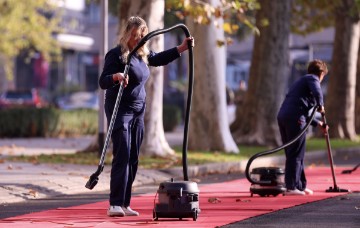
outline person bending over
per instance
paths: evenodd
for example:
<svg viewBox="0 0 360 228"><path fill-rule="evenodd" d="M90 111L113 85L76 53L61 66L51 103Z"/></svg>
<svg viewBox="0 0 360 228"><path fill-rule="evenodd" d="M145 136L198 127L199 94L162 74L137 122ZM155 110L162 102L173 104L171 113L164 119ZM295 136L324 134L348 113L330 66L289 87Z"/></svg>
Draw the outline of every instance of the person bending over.
<svg viewBox="0 0 360 228"><path fill-rule="evenodd" d="M323 95L320 84L328 72L326 63L320 60L313 60L308 65L307 74L296 80L289 90L282 104L277 117L279 127L282 140L284 144L295 138L305 127L309 111L314 107L318 108L319 112L323 113L325 112L324 108ZM304 170L304 161L306 138L306 134L303 134L298 140L291 145L285 148L286 159L285 170L285 180L286 190L285 195L300 195L313 194L313 191L308 188ZM323 130L323 122L318 120L313 120L311 125L316 126L320 126Z"/></svg>

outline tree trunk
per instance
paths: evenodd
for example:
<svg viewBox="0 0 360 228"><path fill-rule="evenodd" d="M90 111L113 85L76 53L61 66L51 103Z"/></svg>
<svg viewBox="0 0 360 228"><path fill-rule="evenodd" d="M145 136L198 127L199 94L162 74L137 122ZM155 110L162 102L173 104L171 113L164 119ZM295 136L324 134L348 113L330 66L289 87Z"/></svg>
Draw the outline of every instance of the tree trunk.
<svg viewBox="0 0 360 228"><path fill-rule="evenodd" d="M355 125L355 97L356 75L356 66L358 54L359 42L359 18L353 14L353 8L355 4L354 0L343 0L335 11L335 35L331 69L331 75L329 76L328 95L326 102L326 113L330 128L329 129L329 136L337 138L345 138L353 140L356 140Z"/></svg>
<svg viewBox="0 0 360 228"><path fill-rule="evenodd" d="M357 68L356 77L355 102L355 130L357 134L360 134L360 47L358 51Z"/></svg>
<svg viewBox="0 0 360 228"><path fill-rule="evenodd" d="M0 93L2 93L6 91L7 87L7 80L8 82L5 72L5 68L2 64L0 67ZM0 54L0 62L3 62L4 60L2 56Z"/></svg>
<svg viewBox="0 0 360 228"><path fill-rule="evenodd" d="M166 157L174 154L174 150L170 148L169 144L166 140L163 125L163 84L164 78L163 71L163 67L150 67L150 73L151 75L146 87L147 97L145 119L145 131L144 140L141 149L141 153L145 155ZM147 23L150 32L158 29L162 29L164 26L163 17L164 19L164 0L140 0L136 1L126 0L120 0L120 25L123 25L128 18L135 15L142 17ZM157 52L163 51L164 47L164 43L163 34L152 38L149 42L149 48L154 51Z"/></svg>
<svg viewBox="0 0 360 228"><path fill-rule="evenodd" d="M226 104L225 88L226 46L217 47L217 40L224 40L224 32L222 29L222 21L219 21L219 28L216 28L214 24L204 25L194 24L194 22L189 20L188 25L193 37L195 37L194 60L195 64L194 69L194 84L193 103L191 111L189 131L189 149L194 150L212 150L238 153L238 148L231 135L228 124ZM205 1L215 5L220 1L215 0Z"/></svg>
<svg viewBox="0 0 360 228"><path fill-rule="evenodd" d="M280 145L281 141L277 123L277 114L282 102L289 75L289 45L291 1L274 1L260 0L261 8L256 15L256 24L260 31L260 36L255 37L253 54L252 57L248 87L243 105L237 108L235 122L230 126L234 137L237 143L253 144L260 145ZM269 26L262 26L262 20L267 18L269 22Z"/></svg>

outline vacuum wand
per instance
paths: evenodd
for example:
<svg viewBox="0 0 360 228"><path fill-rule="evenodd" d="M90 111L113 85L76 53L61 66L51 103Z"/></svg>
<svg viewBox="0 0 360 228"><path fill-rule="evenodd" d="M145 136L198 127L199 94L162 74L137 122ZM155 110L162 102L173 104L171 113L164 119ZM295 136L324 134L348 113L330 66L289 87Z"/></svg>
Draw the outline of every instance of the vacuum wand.
<svg viewBox="0 0 360 228"><path fill-rule="evenodd" d="M98 167L95 173L92 174L86 184L85 187L91 190L95 187L98 182L99 178L99 176L102 172L104 168L104 164L106 152L108 147L113 128L116 118L118 109L121 99L124 87L124 86L123 82L121 82L119 87L119 91L116 98L115 105L111 118L109 125L109 128L106 137ZM127 78L128 77L129 65L130 62L128 58L127 64L128 63L125 67L124 73L124 77Z"/></svg>
<svg viewBox="0 0 360 228"><path fill-rule="evenodd" d="M328 125L327 124L326 118L324 113L321 113L322 115L324 131L324 133L326 140L327 148L328 152L328 156L332 174L333 182L334 187L328 187L330 188L325 191L328 192L349 192L349 190L345 189L340 189L337 185L336 178L334 170L334 163L332 154L331 150L330 139L327 128Z"/></svg>

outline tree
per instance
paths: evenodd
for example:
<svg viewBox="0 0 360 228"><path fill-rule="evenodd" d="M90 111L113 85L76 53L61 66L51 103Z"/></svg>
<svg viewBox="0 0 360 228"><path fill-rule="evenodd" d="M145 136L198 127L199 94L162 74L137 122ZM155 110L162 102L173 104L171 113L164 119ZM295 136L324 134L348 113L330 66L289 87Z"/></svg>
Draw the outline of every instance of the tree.
<svg viewBox="0 0 360 228"><path fill-rule="evenodd" d="M173 10L175 14L182 18L187 18L186 22L192 34L195 38L194 58L195 60L195 77L193 103L190 120L189 141L189 148L193 150L206 150L230 152L238 153L238 148L233 139L230 132L227 118L225 92L226 88L225 81L226 53L226 45L232 42L229 37L225 37L225 33L230 34L236 33L239 28L239 24L245 24L251 28L256 29L245 14L245 12L250 11L257 7L256 1L228 1L224 0L192 1L187 1L174 0L170 1L166 1L167 9ZM237 18L236 23L232 19Z"/></svg>
<svg viewBox="0 0 360 228"><path fill-rule="evenodd" d="M326 0L318 0L314 1L310 0L294 0L292 7L292 17L290 22L291 26L291 32L302 35L306 35L311 33L320 31L324 28L330 27L334 25L334 20L333 11L334 5L336 5L338 0L334 0L330 1Z"/></svg>
<svg viewBox="0 0 360 228"><path fill-rule="evenodd" d="M331 0L333 1L321 0L314 1L306 0L296 0L296 4L297 8L294 8L295 20L292 20L293 24L293 28L302 28L294 31L303 34L308 34L309 32L318 31L325 27L334 26L335 32L328 89L325 105L326 113L330 128L329 131L331 137L356 139L355 128L355 118L360 123L360 115L357 111L360 106L357 105L355 110L355 102L359 103L360 96L355 95L355 87L359 87L359 80L356 81L356 64L360 54L358 51L359 41L359 13L360 2L357 0ZM358 64L358 75L360 69Z"/></svg>
<svg viewBox="0 0 360 228"><path fill-rule="evenodd" d="M360 47L358 53L357 66L356 78L355 99L355 130L358 135L360 132Z"/></svg>
<svg viewBox="0 0 360 228"><path fill-rule="evenodd" d="M145 118L146 129L145 137L142 149L144 154L160 156L165 156L172 155L173 151L169 146L165 139L162 121L162 107L163 77L162 72L152 72L152 78L147 87L148 98L147 103L147 112ZM163 9L164 1L137 1L135 2L126 0L122 0L120 3L119 13L120 11L120 25L131 15L135 14L143 17L148 23L150 31L163 27L163 23L162 19L164 14ZM157 39L153 38L150 42L150 48L156 51L163 49L162 37L157 37ZM253 0L249 3L243 4L238 3L241 1L229 1L234 3L231 8L241 10L246 7L250 7ZM179 3L180 5L186 3L186 1L166 1L166 3ZM242 17L243 23L249 23L245 17ZM218 13L220 11L212 11L210 14ZM162 68L153 68L154 71L161 69ZM213 7L209 7L208 10L214 9ZM213 142L219 139L213 138ZM225 86L223 90L225 93Z"/></svg>
<svg viewBox="0 0 360 228"><path fill-rule="evenodd" d="M215 150L229 152L239 152L238 148L231 135L228 123L226 106L225 89L226 87L225 82L226 48L224 45L220 47L216 45L218 40L224 40L224 32L222 28L223 20L219 19L217 21L219 28L213 22L208 25L203 25L196 23L192 20L188 20L187 24L196 40L196 46L194 49L194 62L195 60L194 72L195 78L193 104L190 120L189 135L189 148L193 150ZM218 5L219 1L212 0L205 2L211 5Z"/></svg>
<svg viewBox="0 0 360 228"><path fill-rule="evenodd" d="M245 96L243 107L247 108L238 108L236 112L236 118L231 127L234 137L237 143L241 143L267 145L279 145L281 141L278 133L278 129L276 117L281 104L289 75L289 41L290 29L291 1L274 1L260 0L261 9L256 12L256 25L260 31L260 36L255 37L253 53L251 63L250 74L248 86L248 90ZM268 24L264 24L264 19L268 19Z"/></svg>
<svg viewBox="0 0 360 228"><path fill-rule="evenodd" d="M330 126L329 133L332 137L341 138L347 138L353 140L357 138L355 130L355 98L356 76L356 67L358 55L360 32L360 24L359 9L354 0L341 0L334 6L335 22L335 31L334 48L332 58L332 65L328 88L328 96L325 104L329 125Z"/></svg>
<svg viewBox="0 0 360 228"><path fill-rule="evenodd" d="M163 67L152 67L150 70L151 76L146 86L147 96L146 104L147 108L145 116L145 124L146 128L143 145L141 149L143 154L154 156L168 157L174 154L174 150L170 148L168 143L165 138L162 118L163 104ZM137 1L125 0L121 0L119 5L120 25L120 30L128 18L133 15L137 15L143 18L147 23L150 31L163 28L164 24L163 20L164 14L164 0L141 0ZM149 42L150 49L157 52L164 50L164 43L163 36L160 35L152 38Z"/></svg>
<svg viewBox="0 0 360 228"><path fill-rule="evenodd" d="M0 74L0 89L6 87L5 82L12 79L13 63L13 58L24 52L26 52L30 58L36 52L40 52L45 59L50 60L52 56L53 59L59 57L60 51L60 47L52 35L54 33L60 31L59 24L59 18L60 14L56 13L55 5L50 4L48 0L26 1L12 1L0 0L0 31L2 35L0 37L0 51L5 74ZM7 76L7 81L4 77Z"/></svg>

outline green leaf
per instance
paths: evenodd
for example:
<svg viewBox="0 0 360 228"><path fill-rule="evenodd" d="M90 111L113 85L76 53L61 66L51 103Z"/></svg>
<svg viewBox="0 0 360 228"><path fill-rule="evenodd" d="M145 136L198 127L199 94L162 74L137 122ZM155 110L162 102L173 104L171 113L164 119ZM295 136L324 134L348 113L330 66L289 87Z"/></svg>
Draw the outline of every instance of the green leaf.
<svg viewBox="0 0 360 228"><path fill-rule="evenodd" d="M52 35L55 33L60 31L59 23L61 15L57 12L58 8L56 5L51 5L48 0L25 1L23 0L0 0L0 31L2 35L0 37L0 52L4 59L5 69L9 69L11 60L14 57L25 51L30 55L31 53L40 52L49 61L53 55L54 59L59 56L60 48L58 44ZM7 70L8 77L12 75L11 70Z"/></svg>

